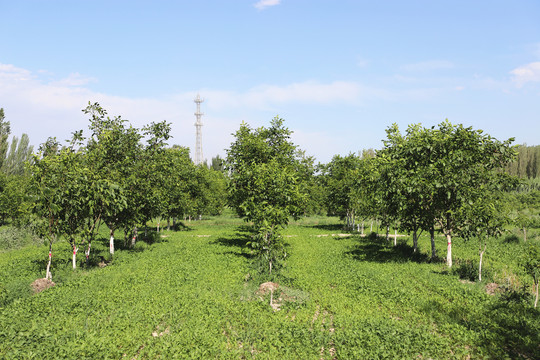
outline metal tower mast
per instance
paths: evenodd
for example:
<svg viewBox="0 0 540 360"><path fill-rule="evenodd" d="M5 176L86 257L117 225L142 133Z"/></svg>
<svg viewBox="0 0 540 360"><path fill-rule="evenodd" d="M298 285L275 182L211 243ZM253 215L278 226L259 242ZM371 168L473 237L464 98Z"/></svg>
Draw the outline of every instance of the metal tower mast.
<svg viewBox="0 0 540 360"><path fill-rule="evenodd" d="M197 105L197 111L194 113L196 117L196 121L195 125L196 129L196 138L195 161L195 165L200 165L203 161L202 138L202 132L201 128L202 126L201 118L203 114L200 110L200 104L205 100L200 98L198 93L194 101Z"/></svg>

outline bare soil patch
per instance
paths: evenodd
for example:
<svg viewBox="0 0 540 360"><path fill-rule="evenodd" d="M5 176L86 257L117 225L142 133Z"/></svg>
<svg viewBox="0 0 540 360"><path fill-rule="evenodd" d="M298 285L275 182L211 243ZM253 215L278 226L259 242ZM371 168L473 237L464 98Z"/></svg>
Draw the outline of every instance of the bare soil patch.
<svg viewBox="0 0 540 360"><path fill-rule="evenodd" d="M263 295L263 296L270 292L272 292L278 289L279 288L279 284L272 282L265 282L260 285L258 290L257 293L259 295Z"/></svg>
<svg viewBox="0 0 540 360"><path fill-rule="evenodd" d="M490 295L494 295L498 292L500 292L499 287L500 286L496 283L490 283L486 285L485 289L486 293Z"/></svg>
<svg viewBox="0 0 540 360"><path fill-rule="evenodd" d="M34 293L39 293L53 286L55 286L55 283L48 279L44 278L40 278L40 279L35 280L31 285L32 288Z"/></svg>
<svg viewBox="0 0 540 360"><path fill-rule="evenodd" d="M287 302L292 302L301 304L307 300L308 296L305 292L284 286L280 286L278 283L270 282L266 282L261 284L256 292L257 297L261 300L264 300L265 296L270 292L270 305L274 311L279 311L283 305Z"/></svg>
<svg viewBox="0 0 540 360"><path fill-rule="evenodd" d="M159 324L156 328L152 333L152 336L155 337L160 337L166 335L170 333L170 327L168 326L165 327L165 324Z"/></svg>

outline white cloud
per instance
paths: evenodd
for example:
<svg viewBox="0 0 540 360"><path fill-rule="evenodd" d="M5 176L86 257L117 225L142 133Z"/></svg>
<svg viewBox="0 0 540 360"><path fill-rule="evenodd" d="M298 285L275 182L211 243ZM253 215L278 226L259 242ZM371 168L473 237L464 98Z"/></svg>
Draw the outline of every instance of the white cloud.
<svg viewBox="0 0 540 360"><path fill-rule="evenodd" d="M85 85L92 82L97 82L96 78L88 77L84 76L78 73L73 73L68 76L68 77L55 82L50 83L50 85L61 86L66 86L70 87L75 86L80 86Z"/></svg>
<svg viewBox="0 0 540 360"><path fill-rule="evenodd" d="M358 104L366 96L371 92L356 82L336 81L329 83L321 83L314 81L307 81L281 86L264 84L251 88L244 92L217 91L215 90L203 90L205 96L212 99L210 106L217 110L245 108L249 109L266 110L270 110L279 105L294 103L299 104L321 104L326 105L339 103Z"/></svg>
<svg viewBox="0 0 540 360"><path fill-rule="evenodd" d="M264 84L241 91L234 91L215 89L196 89L157 98L147 97L134 98L94 91L87 86L88 82L96 80L75 72L64 79L55 80L54 75L46 71L33 72L14 66L0 63L0 107L4 108L14 135L28 133L31 143L36 147L50 136L56 136L59 141L67 140L73 131L88 129L88 117L80 111L90 102L99 102L108 112L110 116L120 115L137 128L154 121L165 120L172 123L172 139L170 143L194 148L195 138L194 116L195 106L193 100L198 92L207 100L202 104L203 118L203 150L207 159L218 154L224 155L232 140L231 134L235 132L243 119L253 126L265 125L269 119L278 114L292 121L299 145L319 159L328 160L332 154L358 150L349 148L354 139L340 141L333 137L313 130L310 116L320 113L332 114L336 111L359 109L372 102L381 104L425 101L440 96L458 84L441 88L436 88L422 84L406 84L394 90L371 87L352 81L334 81L325 83L313 80L280 85ZM304 115L306 111L311 115Z"/></svg>
<svg viewBox="0 0 540 360"><path fill-rule="evenodd" d="M518 87L522 87L525 83L532 82L540 82L540 62L533 62L520 67L515 69L510 72L513 76L512 80L516 85Z"/></svg>
<svg viewBox="0 0 540 360"><path fill-rule="evenodd" d="M120 115L136 127L140 127L152 121L166 120L172 123L173 143L193 148L195 140L194 116L195 106L193 101L198 91L184 92L158 98L133 98L108 94L94 91L84 85L95 79L74 72L65 79L51 80L53 76L49 71L38 71L34 72L14 66L0 63L0 106L5 109L7 120L11 122L13 135L28 133L31 142L36 147L50 136L55 136L60 142L68 139L74 130L88 130L88 117L80 111L87 106L88 102L99 102L108 112L110 116ZM346 104L357 106L367 97L373 97L377 92L372 89L368 89L355 82L339 81L324 83L313 81L304 81L281 86L264 84L239 92L210 89L198 89L201 95L207 99L203 104L203 124L204 153L208 158L217 154L224 155L224 151L231 143L231 133L235 132L243 119L249 122L262 122L277 114L281 114L297 104L320 105Z"/></svg>
<svg viewBox="0 0 540 360"><path fill-rule="evenodd" d="M29 81L32 77L31 72L22 68L18 68L10 64L4 64L0 63L0 79L2 83L6 82L19 81Z"/></svg>
<svg viewBox="0 0 540 360"><path fill-rule="evenodd" d="M402 70L414 72L421 72L426 71L441 70L454 68L454 64L452 62L445 60L434 60L430 61L420 62L416 63L403 65L400 67Z"/></svg>
<svg viewBox="0 0 540 360"><path fill-rule="evenodd" d="M28 133L31 142L36 145L45 141L48 136L56 136L58 140L62 141L70 137L71 132L81 129L87 130L88 125L87 116L80 111L87 105L89 101L98 102L107 110L111 116L119 115L131 121L133 125L139 127L152 121L168 120L177 122L185 112L187 125L193 121L187 116L194 111L188 100L179 103L170 99L131 98L110 95L93 91L83 86L93 79L77 74L73 74L64 79L50 82L39 77L40 74L50 75L48 72L38 71L36 75L25 69L19 68L12 65L0 64L0 107L4 108L7 120L11 122L12 134L20 136L21 132ZM183 110L181 104L185 104Z"/></svg>
<svg viewBox="0 0 540 360"><path fill-rule="evenodd" d="M252 89L246 94L248 98L257 103L263 104L267 102L272 103L296 102L307 103L321 103L325 104L337 102L354 102L358 97L360 93L360 88L358 84L351 82L337 81L327 84L323 84L311 81L307 82L295 83L282 87L271 85L263 85Z"/></svg>
<svg viewBox="0 0 540 360"><path fill-rule="evenodd" d="M263 10L269 7L279 5L281 1L282 0L261 0L256 3L253 6L259 10Z"/></svg>

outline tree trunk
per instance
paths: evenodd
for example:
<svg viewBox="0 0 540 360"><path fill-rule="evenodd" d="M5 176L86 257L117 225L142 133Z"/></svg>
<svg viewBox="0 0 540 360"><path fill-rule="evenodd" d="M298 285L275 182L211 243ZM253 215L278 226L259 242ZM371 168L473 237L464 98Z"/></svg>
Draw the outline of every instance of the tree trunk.
<svg viewBox="0 0 540 360"><path fill-rule="evenodd" d="M89 262L89 258L91 247L91 241L88 242L88 246L85 256L86 254L86 264L87 266Z"/></svg>
<svg viewBox="0 0 540 360"><path fill-rule="evenodd" d="M167 218L167 230L170 231L170 218Z"/></svg>
<svg viewBox="0 0 540 360"><path fill-rule="evenodd" d="M76 268L76 255L78 250L76 246L73 246L72 264L73 270L77 269Z"/></svg>
<svg viewBox="0 0 540 360"><path fill-rule="evenodd" d="M435 233L434 226L431 226L430 231L431 245L432 255L431 253L431 258L433 261L436 257L435 236Z"/></svg>
<svg viewBox="0 0 540 360"><path fill-rule="evenodd" d="M442 226L444 230L445 227L445 233L447 241L447 264L448 268L452 268L452 240L451 238L452 234L451 217L448 213L446 216L446 227Z"/></svg>
<svg viewBox="0 0 540 360"><path fill-rule="evenodd" d="M110 231L110 254L113 255L114 255L114 231L112 228Z"/></svg>
<svg viewBox="0 0 540 360"><path fill-rule="evenodd" d="M52 281L52 275L50 271L50 269L52 261L52 242L50 242L48 258L48 262L46 270L46 279L48 279Z"/></svg>
<svg viewBox="0 0 540 360"><path fill-rule="evenodd" d="M397 246L397 229L395 229L394 244L394 246Z"/></svg>
<svg viewBox="0 0 540 360"><path fill-rule="evenodd" d="M374 232L373 231L373 221L371 221L370 233Z"/></svg>
<svg viewBox="0 0 540 360"><path fill-rule="evenodd" d="M524 237L524 242L528 241L527 240L526 228L524 225L523 229Z"/></svg>
<svg viewBox="0 0 540 360"><path fill-rule="evenodd" d="M135 245L137 238L137 227L134 227L133 231L133 235L131 243L131 247L132 249Z"/></svg>
<svg viewBox="0 0 540 360"><path fill-rule="evenodd" d="M413 233L413 252L416 253L417 251L418 245L418 241L417 230L414 230Z"/></svg>
<svg viewBox="0 0 540 360"><path fill-rule="evenodd" d="M449 233L446 234L447 244L447 264L448 268L451 268L452 266L452 245L451 234Z"/></svg>
<svg viewBox="0 0 540 360"><path fill-rule="evenodd" d="M479 282L483 281L482 280L482 266L483 256L486 250L487 244L488 243L484 244L484 248L482 251L482 245L480 244L479 252L480 256L479 265Z"/></svg>

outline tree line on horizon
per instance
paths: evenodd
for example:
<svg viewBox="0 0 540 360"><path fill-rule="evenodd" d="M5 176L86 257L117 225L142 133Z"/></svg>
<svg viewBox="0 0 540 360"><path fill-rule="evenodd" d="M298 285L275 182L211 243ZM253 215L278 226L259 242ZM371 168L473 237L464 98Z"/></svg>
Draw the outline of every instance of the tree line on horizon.
<svg viewBox="0 0 540 360"><path fill-rule="evenodd" d="M532 146L528 146L525 144L517 145L517 156L516 160L508 164L504 169L510 174L519 177L519 178L536 179L540 178L540 145Z"/></svg>

